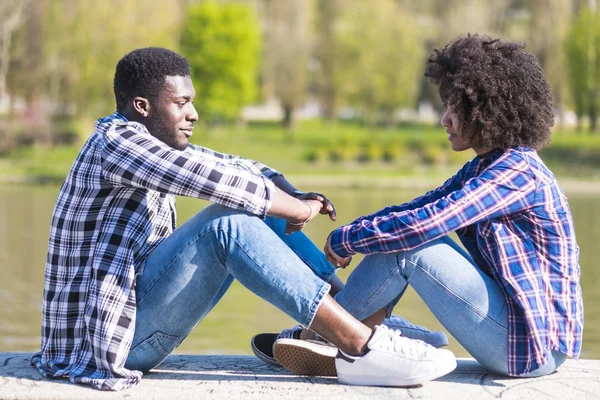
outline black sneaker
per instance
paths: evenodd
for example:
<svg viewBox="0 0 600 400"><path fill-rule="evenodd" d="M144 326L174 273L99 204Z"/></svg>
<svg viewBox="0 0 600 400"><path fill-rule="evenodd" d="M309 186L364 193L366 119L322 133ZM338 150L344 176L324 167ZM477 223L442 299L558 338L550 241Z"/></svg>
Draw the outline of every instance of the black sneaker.
<svg viewBox="0 0 600 400"><path fill-rule="evenodd" d="M297 325L290 329L285 329L279 333L264 333L255 335L251 340L251 347L254 354L265 363L273 365L280 366L274 357L273 352L273 345L276 340L283 338L296 339L300 339L300 334L304 328L300 325Z"/></svg>

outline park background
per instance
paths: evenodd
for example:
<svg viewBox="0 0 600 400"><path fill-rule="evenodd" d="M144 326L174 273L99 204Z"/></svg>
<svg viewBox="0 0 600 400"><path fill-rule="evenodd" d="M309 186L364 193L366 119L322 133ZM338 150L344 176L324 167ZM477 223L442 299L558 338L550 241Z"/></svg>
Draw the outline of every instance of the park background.
<svg viewBox="0 0 600 400"><path fill-rule="evenodd" d="M487 34L524 42L539 60L551 85L556 105L556 121L551 144L540 154L557 176L570 201L578 237L586 319L582 357L600 359L600 272L597 266L600 231L600 137L597 124L600 105L600 13L596 0L273 0L223 1L172 0L0 0L0 264L4 275L0 282L0 351L36 351L39 347L44 267L50 218L58 190L83 142L92 133L94 120L115 110L112 80L116 63L127 52L137 47L158 46L174 49L189 58L197 94L195 105L201 117L191 140L195 144L256 159L281 171L300 189L321 191L330 197L338 209L338 222L317 218L304 229L320 248L329 232L341 224L385 206L405 202L442 183L475 154L450 152L445 131L440 127L441 103L436 89L423 78L424 65L432 49L468 32ZM175 352L197 354L250 354L249 341L254 333L279 330L294 323L287 316L235 283L217 307L202 321ZM443 329L410 288L394 312L433 329ZM194 199L178 198L178 223L183 222L209 203ZM468 355L451 337L450 347L459 357ZM346 278L353 266L339 274Z"/></svg>

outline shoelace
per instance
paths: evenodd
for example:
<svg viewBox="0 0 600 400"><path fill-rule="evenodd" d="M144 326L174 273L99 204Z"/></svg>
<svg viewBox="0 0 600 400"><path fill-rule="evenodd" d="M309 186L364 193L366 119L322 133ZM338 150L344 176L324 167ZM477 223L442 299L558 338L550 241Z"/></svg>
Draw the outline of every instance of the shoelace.
<svg viewBox="0 0 600 400"><path fill-rule="evenodd" d="M301 325L297 325L292 328L288 328L283 330L278 334L277 339L286 338L294 338L294 334L296 331L300 331L304 328Z"/></svg>
<svg viewBox="0 0 600 400"><path fill-rule="evenodd" d="M383 331L380 338L374 344L383 349L408 355L412 357L423 358L427 357L428 353L433 347L420 340L409 339L402 336L400 331L391 329L385 326L379 326L378 329Z"/></svg>

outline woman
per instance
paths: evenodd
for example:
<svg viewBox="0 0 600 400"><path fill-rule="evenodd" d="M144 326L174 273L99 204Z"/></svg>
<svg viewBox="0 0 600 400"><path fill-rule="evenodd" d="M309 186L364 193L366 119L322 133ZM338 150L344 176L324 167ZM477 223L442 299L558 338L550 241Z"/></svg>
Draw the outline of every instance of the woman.
<svg viewBox="0 0 600 400"><path fill-rule="evenodd" d="M550 141L554 110L550 88L538 63L522 44L476 35L467 35L451 42L442 49L435 49L427 62L425 76L438 86L445 110L441 123L445 127L452 151L473 150L477 155L441 186L408 203L388 207L339 228L331 233L325 246L325 255L333 264L344 268L356 252L367 255L350 276L344 289L335 296L336 301L357 318L372 326L379 324L391 312L409 283L444 326L474 358L489 370L502 375L529 377L543 376L556 370L568 356L579 357L583 326L583 308L579 279L578 250L571 213L565 196L554 176L536 153ZM279 339L274 345L275 354L295 354L289 351L277 351L279 346L294 347L292 342ZM456 232L466 251L447 235ZM335 362L338 369L345 368L345 361L339 357ZM285 367L291 360L277 360Z"/></svg>

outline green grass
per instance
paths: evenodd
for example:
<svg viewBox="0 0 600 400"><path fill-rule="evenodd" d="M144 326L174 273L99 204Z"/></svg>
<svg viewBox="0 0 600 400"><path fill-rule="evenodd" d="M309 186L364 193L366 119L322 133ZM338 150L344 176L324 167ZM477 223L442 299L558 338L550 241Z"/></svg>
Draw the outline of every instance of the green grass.
<svg viewBox="0 0 600 400"><path fill-rule="evenodd" d="M258 160L289 175L300 176L367 176L371 177L414 176L440 177L450 174L473 156L472 152L454 153L449 148L445 132L441 127L421 125L404 126L392 129L381 128L367 129L357 124L345 123L330 123L313 120L301 122L293 133L285 132L276 123L255 123L245 127L223 127L209 131L200 129L195 130L192 142L222 152L231 153ZM67 174L81 146L64 146L49 148L32 147L20 149L0 158L0 179L60 182ZM552 170L559 176L595 179L600 179L600 136L582 135L569 132L555 132L550 146L542 151L541 155Z"/></svg>

